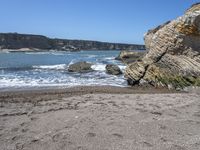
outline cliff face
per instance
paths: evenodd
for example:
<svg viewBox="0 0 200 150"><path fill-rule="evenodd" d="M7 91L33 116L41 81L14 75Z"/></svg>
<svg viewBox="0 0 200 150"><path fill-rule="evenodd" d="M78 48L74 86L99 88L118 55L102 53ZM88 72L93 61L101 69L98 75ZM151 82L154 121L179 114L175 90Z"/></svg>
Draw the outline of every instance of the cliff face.
<svg viewBox="0 0 200 150"><path fill-rule="evenodd" d="M141 50L145 49L145 46L143 45L126 44L110 43L94 41L75 40L59 39L51 39L44 36L38 35L16 34L18 33L0 33L0 50L3 49L19 49L28 48L34 50L34 49L45 50L55 49L56 50L71 50L69 51L78 50L90 50L94 49L101 50L115 50L119 49L136 50Z"/></svg>
<svg viewBox="0 0 200 150"><path fill-rule="evenodd" d="M175 20L168 22L148 32L145 37L145 44L148 51L147 53L141 60L131 64L127 67L125 74L128 80L131 85L138 84L148 83L155 86L167 86L170 88L181 88L193 85L200 86L200 4L196 4L186 11L184 15L180 17Z"/></svg>
<svg viewBox="0 0 200 150"><path fill-rule="evenodd" d="M36 35L26 35L11 33L7 34L0 34L0 48L3 49L15 49L28 48L33 49L31 48L40 49L49 49L51 48L51 44L49 39L44 36Z"/></svg>

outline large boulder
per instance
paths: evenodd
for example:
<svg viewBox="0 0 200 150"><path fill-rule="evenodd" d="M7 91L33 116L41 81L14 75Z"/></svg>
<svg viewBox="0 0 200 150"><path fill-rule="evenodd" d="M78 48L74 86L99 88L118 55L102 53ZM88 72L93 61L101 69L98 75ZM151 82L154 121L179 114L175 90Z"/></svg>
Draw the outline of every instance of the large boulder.
<svg viewBox="0 0 200 150"><path fill-rule="evenodd" d="M118 66L113 64L110 64L106 65L106 71L108 74L115 75L121 75L122 73L122 72Z"/></svg>
<svg viewBox="0 0 200 150"><path fill-rule="evenodd" d="M118 56L114 59L122 61L123 63L128 64L134 62L139 59L144 55L146 51L143 50L139 51L130 51L124 50L120 52L119 56Z"/></svg>
<svg viewBox="0 0 200 150"><path fill-rule="evenodd" d="M91 63L83 62L77 62L77 63L70 65L68 69L69 72L72 72L85 73L93 71L92 67L91 69L92 64Z"/></svg>
<svg viewBox="0 0 200 150"><path fill-rule="evenodd" d="M148 51L142 59L128 65L125 71L125 76L127 79L129 84L133 85L136 84L148 83L155 86L165 86L176 89L181 88L188 86L200 86L200 3L194 5L186 11L184 15L174 20L168 22L154 29L149 31L145 36L145 44Z"/></svg>

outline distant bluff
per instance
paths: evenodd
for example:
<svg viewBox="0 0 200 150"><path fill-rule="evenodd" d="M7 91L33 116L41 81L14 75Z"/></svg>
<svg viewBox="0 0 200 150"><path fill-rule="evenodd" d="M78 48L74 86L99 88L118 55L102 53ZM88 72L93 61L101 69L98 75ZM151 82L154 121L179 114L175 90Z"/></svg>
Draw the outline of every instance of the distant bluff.
<svg viewBox="0 0 200 150"><path fill-rule="evenodd" d="M143 57L143 58L133 63L129 64L125 72L125 75L130 85L141 84L150 84L154 86L166 86L170 88L180 89L189 86L200 86L200 3L197 3L187 10L184 15L176 19L159 26L156 28L148 31L148 32L145 36L145 44L148 51Z"/></svg>
<svg viewBox="0 0 200 150"><path fill-rule="evenodd" d="M21 34L15 33L0 33L0 50L4 49L17 50L27 49L34 50L52 50L50 49L67 51L86 50L120 50L124 49L129 50L145 50L145 45L129 44L111 43L95 41L78 40L58 39L52 39L44 36L38 35Z"/></svg>

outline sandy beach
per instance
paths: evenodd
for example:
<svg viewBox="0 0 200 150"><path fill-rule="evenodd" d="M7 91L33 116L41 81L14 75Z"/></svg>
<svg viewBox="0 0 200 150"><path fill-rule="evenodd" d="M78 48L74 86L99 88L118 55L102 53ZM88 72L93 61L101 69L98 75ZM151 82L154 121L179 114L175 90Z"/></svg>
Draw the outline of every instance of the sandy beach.
<svg viewBox="0 0 200 150"><path fill-rule="evenodd" d="M151 150L200 150L200 93L196 92L191 92L187 93L171 91L164 89L125 88L111 87L74 87L76 88L53 90L54 89L44 90L5 92L0 93L0 148L2 150L62 150Z"/></svg>

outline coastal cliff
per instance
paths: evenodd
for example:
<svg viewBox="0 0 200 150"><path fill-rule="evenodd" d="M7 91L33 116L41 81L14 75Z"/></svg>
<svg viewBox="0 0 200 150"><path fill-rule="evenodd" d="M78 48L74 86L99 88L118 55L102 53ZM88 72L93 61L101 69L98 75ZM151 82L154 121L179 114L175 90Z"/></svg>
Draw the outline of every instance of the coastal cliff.
<svg viewBox="0 0 200 150"><path fill-rule="evenodd" d="M154 29L149 31L145 36L145 44L148 51L143 58L133 63L129 64L125 72L125 75L127 79L129 84L133 85L138 84L142 85L147 83L156 86L166 86L170 88L180 89L189 86L200 86L200 3L197 3L187 10L184 15L174 20L168 22Z"/></svg>
<svg viewBox="0 0 200 150"><path fill-rule="evenodd" d="M38 35L21 34L15 33L0 33L0 50L6 49L11 50L15 50L19 51L26 50L60 50L67 51L86 50L120 50L124 49L129 50L144 50L145 46L143 45L129 44L111 43L95 41L78 40L58 39L52 39L44 36Z"/></svg>

